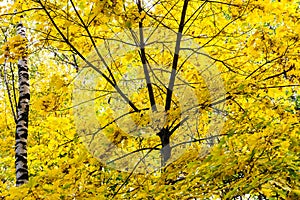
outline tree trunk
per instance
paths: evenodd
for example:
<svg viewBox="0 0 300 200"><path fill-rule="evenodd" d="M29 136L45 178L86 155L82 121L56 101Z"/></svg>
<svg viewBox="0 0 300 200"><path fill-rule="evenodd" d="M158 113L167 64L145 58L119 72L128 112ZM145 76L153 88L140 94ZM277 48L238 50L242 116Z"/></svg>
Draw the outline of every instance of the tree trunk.
<svg viewBox="0 0 300 200"><path fill-rule="evenodd" d="M165 166L166 162L168 161L171 156L170 139L170 134L168 129L164 128L157 134L160 138L162 146L161 153L162 166Z"/></svg>
<svg viewBox="0 0 300 200"><path fill-rule="evenodd" d="M29 176L28 176L27 153L27 147L28 125L29 103L30 98L29 83L29 77L27 61L27 56L25 55L19 59L18 64L18 74L19 80L18 78L19 90L19 97L17 111L16 133L15 138L16 142L15 147L15 155L16 177L16 186L22 185L28 182ZM24 38L26 38L25 28L21 22L17 26L17 34L20 34Z"/></svg>

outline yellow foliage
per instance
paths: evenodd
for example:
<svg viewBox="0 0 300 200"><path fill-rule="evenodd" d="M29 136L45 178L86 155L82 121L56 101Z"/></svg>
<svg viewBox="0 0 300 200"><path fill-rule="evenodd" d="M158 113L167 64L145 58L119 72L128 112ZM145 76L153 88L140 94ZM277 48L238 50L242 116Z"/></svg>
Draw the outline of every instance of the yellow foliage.
<svg viewBox="0 0 300 200"><path fill-rule="evenodd" d="M231 199L237 196L257 198L261 192L266 198L299 199L299 151L300 84L299 57L300 46L299 39L299 4L289 0L275 1L250 1L226 0L221 2L211 1L127 1L105 0L41 1L23 0L1 7L0 23L2 32L0 64L7 64L5 77L9 79L7 84L4 79L4 69L0 66L0 117L0 199L202 199ZM31 98L29 126L28 153L30 179L28 184L21 187L14 187L14 120L11 114L14 104L13 89L17 88L14 61L29 54ZM162 143L161 130L168 130L172 154L165 167L161 166L161 152ZM29 33L28 40L14 34L11 28L21 20L27 23ZM166 110L166 102L172 69L176 73L170 107ZM174 51L181 35L178 60ZM141 34L144 38L145 61L141 47ZM90 75L88 69L96 71ZM146 79L147 69L150 81ZM188 8L182 13L185 4ZM176 33L183 27L182 33ZM151 107L155 99L155 107Z"/></svg>

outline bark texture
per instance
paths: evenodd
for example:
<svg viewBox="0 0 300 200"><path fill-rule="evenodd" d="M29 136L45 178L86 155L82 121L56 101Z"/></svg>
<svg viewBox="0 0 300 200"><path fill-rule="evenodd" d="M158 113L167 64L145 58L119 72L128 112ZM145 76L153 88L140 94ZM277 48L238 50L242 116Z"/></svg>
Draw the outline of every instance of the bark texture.
<svg viewBox="0 0 300 200"><path fill-rule="evenodd" d="M17 109L17 117L15 141L16 142L15 147L15 155L16 177L16 186L20 186L28 182L29 176L28 176L27 153L27 148L28 126L29 104L30 99L29 82L29 77L27 60L27 56L25 55L19 59L18 64L18 71L19 97ZM21 35L24 38L26 38L26 33L25 28L21 22L17 26L17 34Z"/></svg>

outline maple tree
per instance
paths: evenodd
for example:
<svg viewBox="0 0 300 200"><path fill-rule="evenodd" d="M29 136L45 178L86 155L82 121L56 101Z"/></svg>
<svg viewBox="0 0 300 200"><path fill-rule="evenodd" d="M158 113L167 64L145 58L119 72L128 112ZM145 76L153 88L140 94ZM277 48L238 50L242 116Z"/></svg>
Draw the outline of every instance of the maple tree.
<svg viewBox="0 0 300 200"><path fill-rule="evenodd" d="M196 198L231 199L240 197L264 199L299 199L299 99L299 4L292 1L155 1L148 3L141 1L85 1L75 0L65 1L23 0L2 8L1 24L9 30L23 17L30 32L29 45L32 67L32 95L29 134L29 183L21 187L13 187L13 160L11 149L13 117L8 115L10 94L2 86L1 115L5 120L1 122L1 143L5 144L1 149L1 196L8 198L82 198L187 199ZM3 43L1 63L8 59L13 63L15 58L7 55L19 55L20 38L12 37ZM9 52L4 48L9 46Z"/></svg>

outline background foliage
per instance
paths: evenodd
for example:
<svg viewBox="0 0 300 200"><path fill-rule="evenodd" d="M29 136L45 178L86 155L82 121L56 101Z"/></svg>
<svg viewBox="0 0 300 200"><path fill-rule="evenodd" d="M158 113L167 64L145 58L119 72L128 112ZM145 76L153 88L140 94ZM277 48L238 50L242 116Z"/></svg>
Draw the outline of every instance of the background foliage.
<svg viewBox="0 0 300 200"><path fill-rule="evenodd" d="M123 172L106 166L90 154L83 143L83 138L75 131L74 114L72 100L74 81L86 67L77 64L87 60L90 53L97 55L97 48L114 37L115 33L138 28L142 22L143 27L164 27L177 33L185 1L154 1L150 3L142 2L140 8L135 1L90 1L19 0L12 4L2 5L0 18L1 40L0 132L0 197L4 199L137 199L233 199L239 196L256 199L300 199L299 162L299 111L300 107L299 86L299 52L300 8L299 2L286 0L276 1L251 0L247 1L188 1L183 31L183 35L192 38L204 51L221 73L226 91L224 107L218 111L225 120L218 142L211 147L207 144L207 140L200 140L209 134L210 113L215 112L211 105L214 101L207 101L207 94L201 90L204 84L201 75L197 75L188 64L181 74L189 83L198 82L193 89L203 107L198 107L203 114L199 124L196 128L200 137L194 132L192 145L182 156L175 161L166 165L162 170L146 174ZM16 61L27 45L30 60L31 86L31 103L28 145L30 182L20 187L14 187L14 123L10 101L14 102L17 76L16 71ZM105 76L115 75L117 80L127 70L126 66L140 63L139 54L119 55L117 62L108 67L112 72L103 68ZM114 125L107 134L115 144L126 143L137 149L150 143L134 143L135 139L120 134ZM133 102L141 109L149 107L148 89L137 92ZM173 55L152 51L153 55L146 55L157 63L167 63L173 59ZM15 35L15 25L21 20L28 29L28 42ZM98 100L99 107L106 108L110 106L108 100L114 93L109 93ZM108 81L100 77L98 90L115 90L112 86L103 87ZM110 115L104 112L99 114L98 120L105 125L104 115ZM172 120L177 118L175 106L174 113L170 114ZM166 99L166 94L162 93L162 99ZM148 120L136 115L137 119Z"/></svg>

